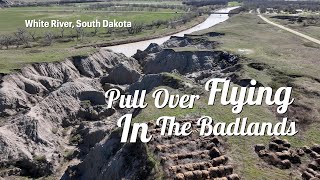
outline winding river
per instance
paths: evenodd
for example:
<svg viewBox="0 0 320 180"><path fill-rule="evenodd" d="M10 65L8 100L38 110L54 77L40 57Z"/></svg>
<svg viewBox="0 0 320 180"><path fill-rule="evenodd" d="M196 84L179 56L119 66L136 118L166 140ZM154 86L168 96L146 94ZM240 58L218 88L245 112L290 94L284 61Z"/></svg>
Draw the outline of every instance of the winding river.
<svg viewBox="0 0 320 180"><path fill-rule="evenodd" d="M133 43L122 44L120 45L104 47L118 53L122 53L129 57L133 55L139 50L137 49L142 50L146 49L149 45L151 43L163 44L165 41L169 40L171 36L177 36L182 37L186 34L188 34L205 29L206 29L213 26L217 24L225 21L229 18L228 14L211 14L205 21L191 28L173 35L148 40L135 42ZM226 13L238 7L228 7L230 8L226 8L216 11L218 13Z"/></svg>

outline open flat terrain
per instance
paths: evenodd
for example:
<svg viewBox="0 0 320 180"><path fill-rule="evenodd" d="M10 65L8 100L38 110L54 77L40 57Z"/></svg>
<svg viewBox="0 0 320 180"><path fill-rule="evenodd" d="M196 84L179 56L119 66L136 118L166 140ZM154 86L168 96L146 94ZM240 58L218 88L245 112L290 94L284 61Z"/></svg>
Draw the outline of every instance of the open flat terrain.
<svg viewBox="0 0 320 180"><path fill-rule="evenodd" d="M73 12L68 11L64 12L64 9L57 8L57 9L45 7L44 6L42 11L41 8L30 7L30 8L25 7L23 8L16 8L0 10L0 21L1 25L0 30L1 34L4 34L14 32L18 28L25 27L25 20L40 19L46 21L55 20L76 22L77 19L84 21L104 20L108 20L113 21L114 18L118 21L129 21L139 23L150 23L157 20L169 20L180 16L180 14L176 14L175 11L169 11L169 9L166 13L160 12L119 12L115 13L101 12L79 11ZM58 34L60 32L60 28L28 28L29 31L34 31L38 33L42 33L47 31L51 31ZM95 28L87 28L87 32L92 32ZM66 35L72 31L72 29L67 29ZM8 22L8 17L12 18L12 20ZM100 31L103 31L103 28L100 28ZM49 12L51 11L57 11L55 12Z"/></svg>
<svg viewBox="0 0 320 180"><path fill-rule="evenodd" d="M297 19L293 21L289 21L288 19L281 19L277 18L272 15L267 16L269 19L280 24L292 29L306 34L315 38L320 39L320 15L318 14L309 14L305 15L301 14L300 17L309 19L310 20L306 20L298 21ZM314 24L308 24L308 21L312 23Z"/></svg>

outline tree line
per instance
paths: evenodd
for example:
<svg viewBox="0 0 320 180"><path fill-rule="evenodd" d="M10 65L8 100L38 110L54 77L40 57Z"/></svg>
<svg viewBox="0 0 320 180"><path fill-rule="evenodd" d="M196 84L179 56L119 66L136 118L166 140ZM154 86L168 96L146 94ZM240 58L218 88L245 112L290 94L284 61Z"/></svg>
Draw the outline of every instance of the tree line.
<svg viewBox="0 0 320 180"><path fill-rule="evenodd" d="M184 0L183 3L183 4L191 6L196 6L198 7L202 6L215 5L227 5L229 1L230 0Z"/></svg>
<svg viewBox="0 0 320 180"><path fill-rule="evenodd" d="M17 3L18 2L13 2L9 4L4 2L3 7L30 7L43 6L60 5L66 4L81 3L99 2L103 2L100 0L63 0L59 1L48 1L30 2L20 1ZM1 5L1 1L0 3Z"/></svg>
<svg viewBox="0 0 320 180"><path fill-rule="evenodd" d="M266 12L267 8L273 8L274 10L279 12L282 11L290 13L296 13L296 10L299 9L310 11L320 11L320 1L285 1L265 0L244 0L243 7L246 10L250 10L260 8L260 10L262 13Z"/></svg>
<svg viewBox="0 0 320 180"><path fill-rule="evenodd" d="M17 29L14 33L10 34L6 34L0 35L0 49L3 49L4 46L8 50L10 46L14 46L17 48L19 48L21 46L27 47L31 47L31 43L36 41L41 38L39 37L38 37L35 31L28 31L27 29L21 28L17 28ZM48 31L43 34L43 37L41 43L43 46L47 46L51 45L54 39L54 35L52 32Z"/></svg>
<svg viewBox="0 0 320 180"><path fill-rule="evenodd" d="M301 24L303 26L320 26L320 16L315 16L313 15L305 17L306 16L297 16L281 15L277 15L270 18L282 19L280 20L285 20L289 23L294 24L294 23Z"/></svg>
<svg viewBox="0 0 320 180"><path fill-rule="evenodd" d="M86 8L84 9L89 10L95 10L108 9L112 10L133 11L139 11L144 10L153 11L157 11L160 9L171 9L171 10L175 9L184 11L188 11L190 7L189 7L182 5L178 5L160 4L143 4L125 3L114 3L102 4L99 3L90 5Z"/></svg>

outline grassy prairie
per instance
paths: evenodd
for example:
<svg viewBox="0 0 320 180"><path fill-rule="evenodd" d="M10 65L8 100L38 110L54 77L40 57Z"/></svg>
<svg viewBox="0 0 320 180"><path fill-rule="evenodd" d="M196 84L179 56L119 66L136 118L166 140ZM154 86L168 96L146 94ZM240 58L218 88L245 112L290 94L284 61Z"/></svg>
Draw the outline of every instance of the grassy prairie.
<svg viewBox="0 0 320 180"><path fill-rule="evenodd" d="M264 23L260 18L255 15L247 14L234 16L225 22L205 31L199 33L204 33L212 31L226 33L226 35L219 38L215 37L210 40L222 42L219 49L242 55L247 58L242 62L244 65L244 69L241 73L242 78L253 78L264 84L272 87L289 86L293 87L293 96L295 99L295 103L305 106L311 109L312 115L309 120L310 125L306 128L302 128L298 136L288 137L296 146L309 145L316 143L320 143L320 138L315 136L316 129L320 127L320 116L319 112L320 102L320 85L319 76L320 66L319 47L304 46L308 41L271 25ZM258 63L265 64L271 68L263 71L246 66L251 63ZM301 116L308 117L308 114L300 110Z"/></svg>
<svg viewBox="0 0 320 180"><path fill-rule="evenodd" d="M271 18L272 16L268 15L270 16L267 16L269 19L270 20L285 26L292 29L300 32L315 38L320 39L320 22L316 23L318 24L310 25L306 25L305 27L304 23L298 23L296 22L292 23L287 20L284 20L275 18ZM304 17L314 17L319 19L320 17L320 15L307 15Z"/></svg>
<svg viewBox="0 0 320 180"><path fill-rule="evenodd" d="M1 52L0 63L0 73L8 73L14 70L22 68L25 64L41 62L55 62L64 60L65 58L80 55L88 55L96 51L96 49L87 47L89 48L75 49L70 47L66 44L61 45L57 44L52 46L38 47L23 49L4 50L0 51Z"/></svg>
<svg viewBox="0 0 320 180"><path fill-rule="evenodd" d="M234 122L237 117L247 117L249 122L269 122L274 123L279 122L275 116L274 113L270 112L268 108L263 106L259 107L255 106L246 106L241 114L236 115L231 112L231 106L223 106L218 103L213 106L207 106L208 93L203 91L200 100L196 102L194 109L181 109L177 108L171 109L167 107L160 110L153 105L153 99L150 92L145 100L149 104L147 108L133 120L136 122L144 122L157 119L162 116L174 116L178 118L194 117L197 118L203 116L211 116L215 122L224 122L229 123ZM235 167L235 171L244 179L289 179L290 170L281 170L272 166L266 165L260 165L262 161L255 153L253 149L254 145L261 143L267 144L270 138L265 136L263 137L228 137L226 151L228 156L231 157L231 162ZM187 94L187 92L173 89L166 87L170 92L172 94ZM296 178L300 175L295 174Z"/></svg>
<svg viewBox="0 0 320 180"><path fill-rule="evenodd" d="M201 34L212 31L226 33L226 35L220 38L214 37L210 38L210 40L222 42L223 43L218 49L230 51L238 54L242 54L249 58L253 59L262 63L266 63L273 66L279 70L289 74L297 74L315 77L318 78L319 66L320 63L319 58L319 48L306 47L304 44L309 42L309 41L294 35L271 25L267 24L261 19L255 15L247 14L246 14L233 17L224 23L220 24L219 25L195 34Z"/></svg>
<svg viewBox="0 0 320 180"><path fill-rule="evenodd" d="M40 19L46 21L55 20L57 19L61 21L69 21L75 23L76 20L88 21L99 20L111 20L115 19L118 21L128 21L142 23L150 23L156 20L169 20L181 16L181 14L178 14L173 11L165 13L159 12L119 12L115 13L101 12L90 12L86 11L80 12L38 12L32 10L38 10L38 8L33 7L27 8L25 7L17 10L11 9L0 10L0 34L15 32L18 27L25 27L25 20ZM39 32L52 31L58 33L60 30L60 28L28 28L28 30L33 31ZM89 28L87 29L93 31L93 28ZM12 18L8 21L8 17Z"/></svg>
<svg viewBox="0 0 320 180"><path fill-rule="evenodd" d="M227 3L229 4L228 5L229 7L240 6L243 4L237 1L231 1Z"/></svg>
<svg viewBox="0 0 320 180"><path fill-rule="evenodd" d="M243 14L234 16L225 22L203 31L194 34L202 35L212 41L217 41L222 43L217 49L222 50L241 55L241 63L243 67L239 74L241 78L246 78L255 79L265 85L275 88L282 86L293 86L293 97L297 106L306 107L310 109L310 111L299 110L296 112L309 122L300 121L297 125L299 132L297 135L290 137L283 137L289 140L293 147L301 147L305 145L311 146L315 143L320 143L319 131L320 127L320 117L319 113L320 101L320 84L318 72L320 71L319 48L309 47L304 45L307 41L270 25L266 24L255 15L247 14ZM206 99L208 98L207 92L196 91L202 93L200 101L198 101L193 109L186 109L182 110L178 108L173 109L165 108L160 111L152 105L153 101L149 93L147 100L149 106L136 117L134 121L146 121L155 120L161 116L193 117L197 117L205 115L213 117L214 121L233 122L238 117L248 117L248 122L269 122L274 123L279 122L279 118L272 108L264 106L245 106L242 112L238 115L232 114L230 106L223 106L218 103L214 106L208 107ZM270 141L270 137L233 137L227 137L228 146L226 151L231 158L231 162L235 167L235 172L245 179L301 179L301 176L295 167L287 170L283 170L267 164L262 161L253 150L254 145L259 143L266 144ZM263 70L256 69L249 66L252 63L258 63L270 67ZM225 36L213 37L206 37L207 32L218 32L225 33ZM175 90L169 88L172 94L183 94L188 93L187 90ZM289 120L296 117L292 114L287 114ZM308 162L307 158L303 159L303 163ZM179 80L183 80L183 77L175 77ZM180 49L188 51L185 47Z"/></svg>

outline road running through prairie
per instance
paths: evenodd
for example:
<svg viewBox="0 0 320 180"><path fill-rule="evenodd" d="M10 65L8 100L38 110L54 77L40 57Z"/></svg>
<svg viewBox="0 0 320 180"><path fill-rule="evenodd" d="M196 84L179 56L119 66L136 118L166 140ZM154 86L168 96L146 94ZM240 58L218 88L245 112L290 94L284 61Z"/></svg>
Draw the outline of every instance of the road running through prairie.
<svg viewBox="0 0 320 180"><path fill-rule="evenodd" d="M291 29L278 24L271 21L264 17L260 14L258 16L263 20L268 23L275 26L287 31L301 37L313 42L319 44L320 46L320 40L314 38L299 32L295 31Z"/></svg>

